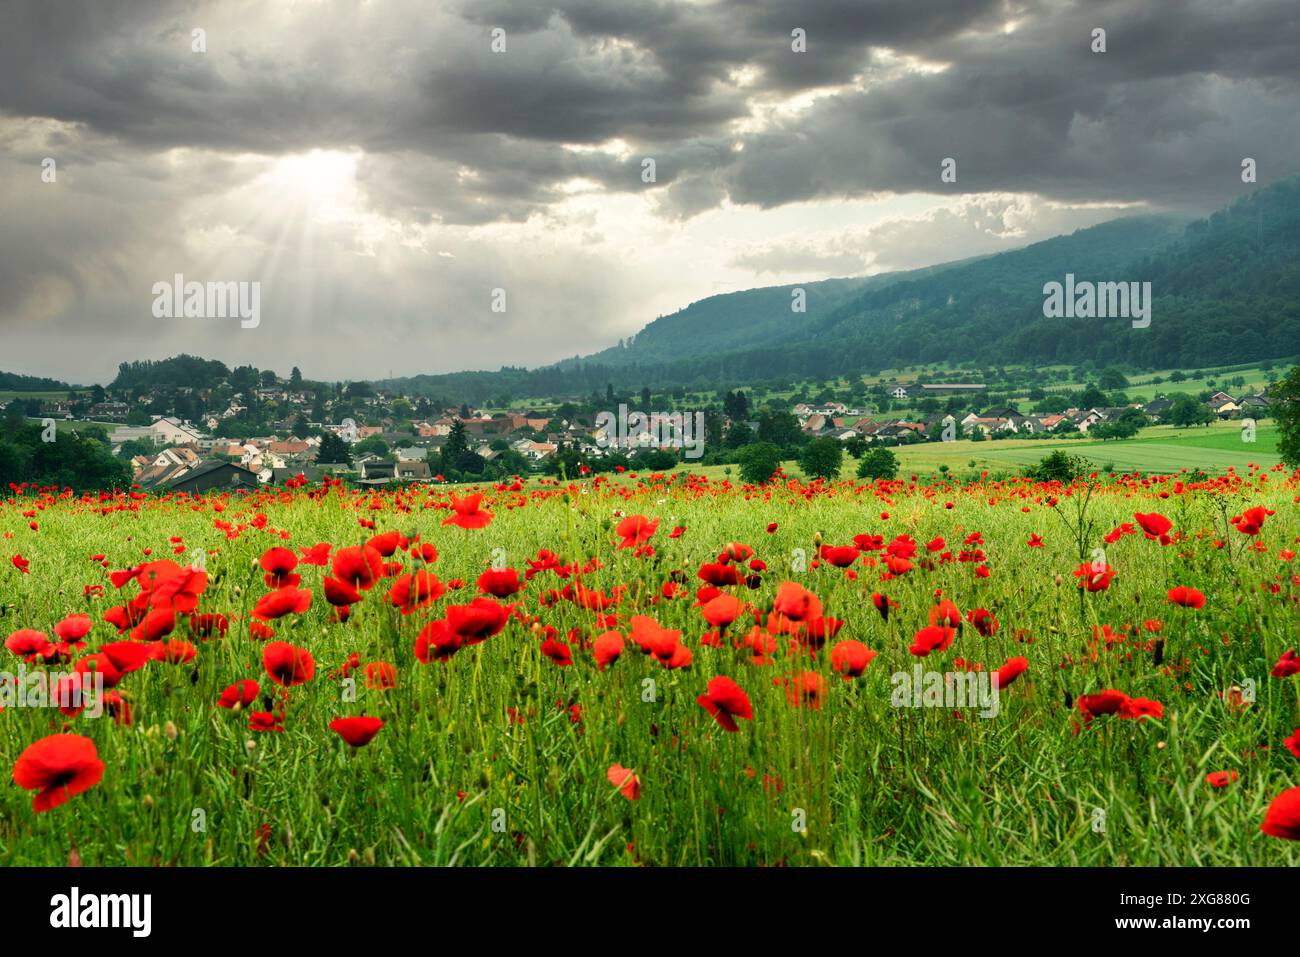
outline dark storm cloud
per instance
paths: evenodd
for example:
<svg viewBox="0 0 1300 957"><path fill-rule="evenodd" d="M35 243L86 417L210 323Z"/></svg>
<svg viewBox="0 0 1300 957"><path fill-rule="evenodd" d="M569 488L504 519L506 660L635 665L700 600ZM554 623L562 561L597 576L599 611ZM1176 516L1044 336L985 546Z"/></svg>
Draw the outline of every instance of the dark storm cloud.
<svg viewBox="0 0 1300 957"><path fill-rule="evenodd" d="M1089 226L1127 203L1204 211L1241 194L1240 159L1256 158L1261 184L1299 171L1294 146L1300 132L1300 22L1293 0L1078 0L555 0L296 0L3 0L0 4L0 322L6 371L101 375L122 359L192 351L244 362L286 355L326 376L428 371L541 362L598 349L718 284L732 289L803 269L828 274L914 266ZM152 319L149 286L177 270L204 276L216 263L227 278L265 281L269 315L255 335ZM283 157L319 149L355 156L355 187L342 221L318 220L308 256L300 189L255 183ZM871 200L907 202L885 222L850 223L844 208L870 216ZM511 289L509 315L484 314L489 289ZM59 160L59 184L41 184L38 166L47 155ZM940 183L940 160L957 160L957 183ZM1092 28L1107 30L1107 53L1089 51ZM207 53L191 51L193 28L207 30ZM506 30L507 53L491 51L492 29ZM807 53L791 51L793 29L807 31ZM655 182L641 180L645 157L656 162Z"/></svg>
<svg viewBox="0 0 1300 957"><path fill-rule="evenodd" d="M1194 206L1224 198L1223 164L1244 147L1275 150L1293 133L1300 25L1289 0L1236 4L1150 0L1089 4L963 0L941 2L829 0L792 5L781 0L729 0L706 4L605 0L530 3L476 0L457 5L324 3L276 10L263 4L157 0L111 3L25 0L5 5L0 40L0 110L73 122L147 151L183 146L274 154L325 146L426 156L431 170L470 167L476 175L468 198L443 188L421 205L455 222L513 219L555 199L555 187L576 176L589 176L616 192L641 189L623 164L568 155L555 146L622 140L643 156L690 155L684 162L665 164L658 185L679 184L659 205L670 217L698 211L724 199L770 207L797 200L922 189L943 192L1032 189L1067 198L1185 197ZM731 128L762 102L817 89L829 94L812 105L738 134ZM946 155L959 159L958 185L938 187L937 162ZM208 30L209 53L191 53L188 31L199 24ZM913 72L898 65L899 55L946 67L939 73ZM1167 144L1180 138L1187 148L1181 170L1169 170ZM1108 30L1108 52L1089 52L1090 29ZM1288 156L1271 155L1262 167L1280 174L1296 168ZM490 51L490 30L507 30L507 53ZM807 30L808 52L791 52L790 31ZM1079 142L1111 147L1081 158Z"/></svg>

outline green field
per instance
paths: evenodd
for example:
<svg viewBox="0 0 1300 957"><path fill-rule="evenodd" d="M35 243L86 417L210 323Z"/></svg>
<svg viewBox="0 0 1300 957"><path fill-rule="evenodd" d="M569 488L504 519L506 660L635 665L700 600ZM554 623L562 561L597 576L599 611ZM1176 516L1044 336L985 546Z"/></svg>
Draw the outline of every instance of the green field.
<svg viewBox="0 0 1300 957"><path fill-rule="evenodd" d="M1277 452L1277 429L1269 422L1257 426L1254 444L1242 441L1241 422L1219 421L1205 427L1187 429L1170 426L1153 426L1142 430L1138 436L1128 440L1007 439L976 442L964 439L946 443L932 442L890 448L900 461L900 475L929 478L940 474L940 466L948 466L950 477L970 478L985 470L994 474L1017 473L1059 449L1091 461L1099 471L1112 464L1117 472L1176 473L1185 470L1221 474L1232 468L1245 475L1252 463L1265 470L1281 462ZM687 462L684 469L717 479L738 476L738 466L709 466L692 469ZM853 478L858 462L846 453L840 477ZM785 462L786 474L802 475L795 460Z"/></svg>

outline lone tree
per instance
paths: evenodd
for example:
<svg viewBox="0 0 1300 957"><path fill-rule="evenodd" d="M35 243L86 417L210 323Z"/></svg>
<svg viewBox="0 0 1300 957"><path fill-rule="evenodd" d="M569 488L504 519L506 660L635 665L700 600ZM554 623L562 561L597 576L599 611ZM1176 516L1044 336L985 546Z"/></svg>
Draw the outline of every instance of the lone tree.
<svg viewBox="0 0 1300 957"><path fill-rule="evenodd" d="M899 465L897 458L888 448L878 447L870 450L860 459L857 471L858 478L892 480L897 476Z"/></svg>
<svg viewBox="0 0 1300 957"><path fill-rule="evenodd" d="M806 445L799 457L799 466L808 477L828 480L838 477L842 463L843 449L839 441L829 437L814 439Z"/></svg>
<svg viewBox="0 0 1300 957"><path fill-rule="evenodd" d="M767 482L781 465L781 454L776 445L768 442L758 442L742 447L737 455L742 481L753 484L762 484Z"/></svg>
<svg viewBox="0 0 1300 957"><path fill-rule="evenodd" d="M316 461L322 464L329 464L352 465L350 446L335 433L327 431L322 435Z"/></svg>
<svg viewBox="0 0 1300 957"><path fill-rule="evenodd" d="M1285 378L1276 384L1269 392L1270 410L1276 421L1279 430L1278 451L1284 463L1292 467L1300 467L1300 365L1291 369Z"/></svg>
<svg viewBox="0 0 1300 957"><path fill-rule="evenodd" d="M1173 398L1173 404L1168 413L1167 420L1176 427L1187 427L1195 425L1207 425L1214 420L1214 413L1208 406L1189 395L1182 393Z"/></svg>

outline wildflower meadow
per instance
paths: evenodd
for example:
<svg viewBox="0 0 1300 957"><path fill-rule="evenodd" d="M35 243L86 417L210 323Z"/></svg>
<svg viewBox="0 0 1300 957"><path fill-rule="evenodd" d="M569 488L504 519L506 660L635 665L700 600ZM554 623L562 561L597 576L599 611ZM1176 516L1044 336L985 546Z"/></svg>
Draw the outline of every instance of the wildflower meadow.
<svg viewBox="0 0 1300 957"><path fill-rule="evenodd" d="M0 791L0 861L8 865L1295 865L1300 862L1300 519L1300 477L1279 467L1217 476L1094 475L1068 484L1017 479L801 482L779 475L759 486L666 472L373 491L296 480L252 493L89 493L13 485L0 506L0 635L5 636L0 744L8 780Z"/></svg>

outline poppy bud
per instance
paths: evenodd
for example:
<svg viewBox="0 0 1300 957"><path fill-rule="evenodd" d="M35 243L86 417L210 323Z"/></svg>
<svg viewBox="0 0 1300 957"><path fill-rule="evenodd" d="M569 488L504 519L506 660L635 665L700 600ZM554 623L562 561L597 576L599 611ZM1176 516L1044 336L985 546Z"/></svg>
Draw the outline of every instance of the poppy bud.
<svg viewBox="0 0 1300 957"><path fill-rule="evenodd" d="M367 847L363 854L363 860L367 866L374 866L376 861L374 849L373 847Z"/></svg>
<svg viewBox="0 0 1300 957"><path fill-rule="evenodd" d="M1063 578L1061 574L1057 573L1054 577L1054 582L1056 586L1061 586L1063 583Z"/></svg>
<svg viewBox="0 0 1300 957"><path fill-rule="evenodd" d="M164 732L169 740L176 740L179 732L175 724L169 720L164 727Z"/></svg>
<svg viewBox="0 0 1300 957"><path fill-rule="evenodd" d="M151 795L147 794L142 798L142 803L145 808L151 810L154 805L154 801Z"/></svg>
<svg viewBox="0 0 1300 957"><path fill-rule="evenodd" d="M75 845L70 848L68 860L68 867L80 867L82 863L78 850Z"/></svg>
<svg viewBox="0 0 1300 957"><path fill-rule="evenodd" d="M360 859L360 856L355 848L350 848L348 852L347 859L349 865L354 865L358 863Z"/></svg>

